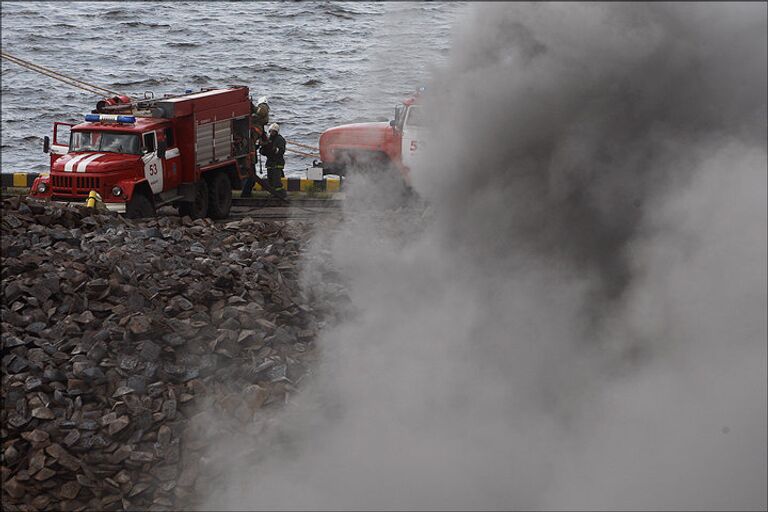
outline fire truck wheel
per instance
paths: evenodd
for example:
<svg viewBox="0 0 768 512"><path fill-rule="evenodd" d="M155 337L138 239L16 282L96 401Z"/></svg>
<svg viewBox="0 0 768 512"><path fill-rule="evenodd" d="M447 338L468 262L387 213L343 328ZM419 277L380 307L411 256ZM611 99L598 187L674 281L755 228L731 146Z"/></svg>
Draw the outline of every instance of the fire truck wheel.
<svg viewBox="0 0 768 512"><path fill-rule="evenodd" d="M150 198L144 192L136 192L126 205L126 212L125 216L130 219L135 219L151 217L155 216L155 208Z"/></svg>
<svg viewBox="0 0 768 512"><path fill-rule="evenodd" d="M194 202L184 202L180 203L179 210L180 215L184 216L188 216L193 219L197 219L205 217L208 211L208 188L205 180L200 180L197 185Z"/></svg>
<svg viewBox="0 0 768 512"><path fill-rule="evenodd" d="M232 203L232 191L230 182L227 175L220 172L212 176L209 183L208 215L213 219L223 219L228 217Z"/></svg>

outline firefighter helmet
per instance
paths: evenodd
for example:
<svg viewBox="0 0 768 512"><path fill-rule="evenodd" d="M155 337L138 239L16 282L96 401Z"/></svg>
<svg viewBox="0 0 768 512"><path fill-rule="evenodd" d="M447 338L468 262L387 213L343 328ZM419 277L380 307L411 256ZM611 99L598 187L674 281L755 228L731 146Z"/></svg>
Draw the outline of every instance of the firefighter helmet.
<svg viewBox="0 0 768 512"><path fill-rule="evenodd" d="M267 130L271 132L274 131L279 133L280 128L278 124L276 123L272 123Z"/></svg>

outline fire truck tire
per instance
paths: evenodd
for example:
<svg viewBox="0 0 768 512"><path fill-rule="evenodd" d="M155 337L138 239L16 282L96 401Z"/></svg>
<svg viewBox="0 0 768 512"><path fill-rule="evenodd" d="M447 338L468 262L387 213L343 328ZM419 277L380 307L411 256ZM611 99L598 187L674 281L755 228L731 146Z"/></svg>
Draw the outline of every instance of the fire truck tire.
<svg viewBox="0 0 768 512"><path fill-rule="evenodd" d="M205 180L200 180L197 184L194 201L190 202L184 202L180 203L179 210L180 215L184 216L188 216L193 219L197 219L205 217L208 211L209 203L208 198L209 200L208 188Z"/></svg>
<svg viewBox="0 0 768 512"><path fill-rule="evenodd" d="M225 173L220 172L213 175L209 182L208 214L211 219L226 219L229 215L232 203L232 190L229 178Z"/></svg>
<svg viewBox="0 0 768 512"><path fill-rule="evenodd" d="M137 219L150 217L154 217L156 213L154 206L150 198L143 192L140 191L135 193L126 205L126 212L125 216L130 219Z"/></svg>

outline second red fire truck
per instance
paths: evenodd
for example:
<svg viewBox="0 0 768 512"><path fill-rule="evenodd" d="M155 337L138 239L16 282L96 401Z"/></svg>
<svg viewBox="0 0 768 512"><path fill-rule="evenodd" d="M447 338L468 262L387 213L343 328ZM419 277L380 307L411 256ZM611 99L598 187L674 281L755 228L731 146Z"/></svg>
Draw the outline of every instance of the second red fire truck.
<svg viewBox="0 0 768 512"><path fill-rule="evenodd" d="M423 143L424 131L424 122L421 101L423 89L419 89L414 95L395 108L395 118L389 122L372 122L349 124L334 127L327 130L321 135L319 144L322 163L316 164L323 167L323 174L347 175L350 171L357 171L369 168L380 170L386 168L397 169L405 182L410 185L410 173Z"/></svg>

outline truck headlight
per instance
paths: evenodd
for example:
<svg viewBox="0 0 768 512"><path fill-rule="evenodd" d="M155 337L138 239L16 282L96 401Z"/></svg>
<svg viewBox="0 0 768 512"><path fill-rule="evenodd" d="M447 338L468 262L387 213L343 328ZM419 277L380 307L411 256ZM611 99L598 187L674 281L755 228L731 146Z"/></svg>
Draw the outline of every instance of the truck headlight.
<svg viewBox="0 0 768 512"><path fill-rule="evenodd" d="M37 192L40 193L46 193L48 189L48 185L46 182L42 182L37 185Z"/></svg>
<svg viewBox="0 0 768 512"><path fill-rule="evenodd" d="M116 197L120 197L123 195L123 191L121 187L117 186L116 186L112 188L112 195Z"/></svg>

